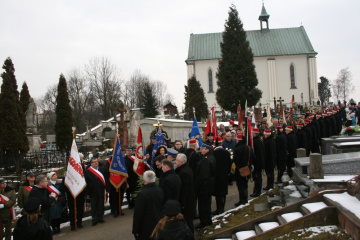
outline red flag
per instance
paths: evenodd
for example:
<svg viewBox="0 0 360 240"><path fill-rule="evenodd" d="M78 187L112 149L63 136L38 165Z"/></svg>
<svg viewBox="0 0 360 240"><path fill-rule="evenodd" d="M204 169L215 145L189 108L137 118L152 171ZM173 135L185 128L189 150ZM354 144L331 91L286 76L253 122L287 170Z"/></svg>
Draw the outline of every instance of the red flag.
<svg viewBox="0 0 360 240"><path fill-rule="evenodd" d="M215 109L214 105L211 109L211 131L214 135L214 137L215 139L218 135L216 120L215 113Z"/></svg>
<svg viewBox="0 0 360 240"><path fill-rule="evenodd" d="M137 141L137 145L135 159L133 167L134 172L138 174L139 176L144 174L143 173L145 172L144 155L143 146L142 135L142 131L140 125L139 127ZM151 154L150 152L149 154Z"/></svg>
<svg viewBox="0 0 360 240"><path fill-rule="evenodd" d="M204 139L206 139L207 134L211 132L211 128L210 117L207 122L206 127L204 134Z"/></svg>
<svg viewBox="0 0 360 240"><path fill-rule="evenodd" d="M239 105L238 108L238 118L239 116L238 123L238 128L242 128L243 126L242 122L243 124L243 119L241 105Z"/></svg>

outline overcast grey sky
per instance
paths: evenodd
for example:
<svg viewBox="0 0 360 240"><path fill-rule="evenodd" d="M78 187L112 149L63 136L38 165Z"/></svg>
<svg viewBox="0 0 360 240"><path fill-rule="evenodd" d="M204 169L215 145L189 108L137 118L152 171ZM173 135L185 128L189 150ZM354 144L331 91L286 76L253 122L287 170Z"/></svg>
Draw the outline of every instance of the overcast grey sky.
<svg viewBox="0 0 360 240"><path fill-rule="evenodd" d="M27 82L31 95L36 98L44 95L49 85L57 83L61 72L66 75L73 67L83 67L93 56L106 56L120 69L123 80L127 80L137 68L154 79L167 83L168 92L174 96L176 104L181 111L184 101L184 86L187 80L186 60L190 33L199 33L220 32L224 30L224 23L228 16L229 7L232 3L236 5L245 30L259 29L258 17L261 11L262 0L184 0L180 1L158 0L134 0L130 1L118 0L60 0L56 1L42 0L0 0L0 64L10 55L15 65L17 81L20 89L23 81ZM359 30L360 18L359 12L360 0L331 1L319 0L265 0L265 7L270 15L269 24L270 28L283 28L304 26L314 48L317 52L318 77L324 76L331 80L336 79L338 72L348 66L353 76L353 84L359 92L360 86ZM351 96L360 101L359 95L354 92Z"/></svg>

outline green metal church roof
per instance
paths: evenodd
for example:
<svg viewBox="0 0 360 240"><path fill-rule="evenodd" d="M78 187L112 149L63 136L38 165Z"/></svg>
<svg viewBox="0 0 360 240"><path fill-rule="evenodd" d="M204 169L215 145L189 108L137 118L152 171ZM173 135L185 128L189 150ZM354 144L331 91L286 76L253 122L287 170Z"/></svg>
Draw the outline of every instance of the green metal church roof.
<svg viewBox="0 0 360 240"><path fill-rule="evenodd" d="M312 45L307 35L303 26L295 28L271 29L266 31L256 30L246 31L248 41L249 41L254 57L277 56L292 55L313 54L317 54ZM188 57L186 61L208 60L215 59L221 59L221 51L220 44L222 41L222 33L209 33L205 34L191 34L189 44Z"/></svg>

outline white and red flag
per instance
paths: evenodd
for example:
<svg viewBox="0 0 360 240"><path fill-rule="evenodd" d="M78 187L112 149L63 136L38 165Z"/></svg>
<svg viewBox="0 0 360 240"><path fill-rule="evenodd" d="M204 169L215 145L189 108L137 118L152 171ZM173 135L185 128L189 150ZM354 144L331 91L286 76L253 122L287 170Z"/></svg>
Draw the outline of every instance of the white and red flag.
<svg viewBox="0 0 360 240"><path fill-rule="evenodd" d="M214 137L215 139L218 135L218 133L216 121L215 111L215 107L213 106L211 109L211 131L214 135Z"/></svg>
<svg viewBox="0 0 360 240"><path fill-rule="evenodd" d="M82 167L80 158L76 144L75 140L74 138L72 145L69 159L64 183L67 187L75 199L79 193L81 193L86 186L86 184Z"/></svg>
<svg viewBox="0 0 360 240"><path fill-rule="evenodd" d="M133 167L134 172L138 174L139 176L144 174L143 173L145 172L144 155L143 144L142 135L142 131L140 125L139 127L137 141L137 145L135 159ZM149 154L151 154L150 152Z"/></svg>

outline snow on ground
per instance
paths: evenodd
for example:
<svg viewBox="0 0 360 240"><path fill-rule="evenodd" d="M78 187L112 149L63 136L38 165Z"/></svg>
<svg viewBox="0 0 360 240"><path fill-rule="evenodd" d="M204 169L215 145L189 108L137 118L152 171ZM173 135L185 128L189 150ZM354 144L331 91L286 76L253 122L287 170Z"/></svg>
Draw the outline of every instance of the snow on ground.
<svg viewBox="0 0 360 240"><path fill-rule="evenodd" d="M250 237L255 236L256 234L254 230L248 230L250 231L244 231L238 232L237 231L236 236L238 240L243 240Z"/></svg>
<svg viewBox="0 0 360 240"><path fill-rule="evenodd" d="M350 195L346 192L343 193L325 194L323 196L334 201L338 203L343 207L353 213L360 219L360 202L357 198Z"/></svg>
<svg viewBox="0 0 360 240"><path fill-rule="evenodd" d="M324 176L324 179L311 179L312 181L317 182L345 182L355 177L355 175L341 175L331 176L327 175L329 176Z"/></svg>
<svg viewBox="0 0 360 240"><path fill-rule="evenodd" d="M316 211L320 210L328 206L323 202L315 202L311 203L308 203L301 205L306 208L312 213Z"/></svg>
<svg viewBox="0 0 360 240"><path fill-rule="evenodd" d="M279 206L274 206L270 209L273 211L277 209L281 209L283 207Z"/></svg>
<svg viewBox="0 0 360 240"><path fill-rule="evenodd" d="M302 217L303 215L299 212L292 212L290 213L282 214L281 217L282 217L287 221L285 222L289 222L297 219Z"/></svg>
<svg viewBox="0 0 360 240"><path fill-rule="evenodd" d="M302 197L299 191L295 191L293 192L288 196L292 197L297 198L302 198Z"/></svg>
<svg viewBox="0 0 360 240"><path fill-rule="evenodd" d="M297 191L297 189L295 185L287 185L289 186L285 186L284 189L287 189L293 191Z"/></svg>
<svg viewBox="0 0 360 240"><path fill-rule="evenodd" d="M336 234L336 233L339 228L335 225L330 225L326 226L319 226L311 227L293 231L294 232L299 234L297 234L299 238L304 237L304 239L313 239L318 235L321 233L326 232L328 232L332 234ZM307 237L301 236L304 234L311 231L312 233L313 234ZM275 239L282 239L282 237L287 236L290 234L290 233Z"/></svg>
<svg viewBox="0 0 360 240"><path fill-rule="evenodd" d="M258 224L258 225L262 230L264 232L270 230L279 226L279 223L277 222L266 222L262 223Z"/></svg>

